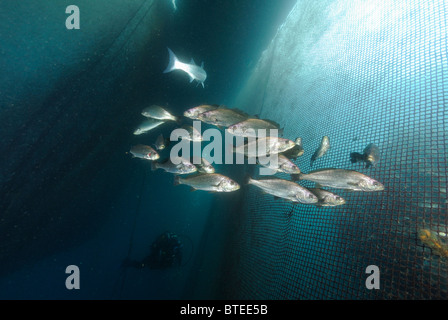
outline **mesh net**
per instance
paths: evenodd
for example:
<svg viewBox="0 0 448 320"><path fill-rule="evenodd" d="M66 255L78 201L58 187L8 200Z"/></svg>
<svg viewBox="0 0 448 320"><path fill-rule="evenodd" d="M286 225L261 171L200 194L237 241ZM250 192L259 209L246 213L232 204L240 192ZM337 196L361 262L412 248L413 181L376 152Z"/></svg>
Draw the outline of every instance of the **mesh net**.
<svg viewBox="0 0 448 320"><path fill-rule="evenodd" d="M351 169L367 174L385 185L385 192L352 192L332 190L347 200L344 206L322 208L308 205L294 205L263 194L256 187L247 186L243 205L238 213L229 254L233 257L226 289L231 298L282 299L446 299L448 295L448 258L446 249L447 219L447 141L448 103L447 24L448 4L444 1L372 2L341 1L298 2L263 55L236 104L247 111L284 124L284 136L289 138L302 137L305 154L296 161L302 172L329 167ZM361 163L351 164L350 152L361 152L368 143L375 143L381 149L381 159L376 168L366 169ZM378 266L380 273L380 289L366 289L366 268L370 265ZM331 149L310 167L310 158L325 134L330 138ZM418 236L421 229L427 230L428 240L425 244ZM302 186L311 187L313 183L302 181ZM290 179L287 175L277 174L283 178Z"/></svg>

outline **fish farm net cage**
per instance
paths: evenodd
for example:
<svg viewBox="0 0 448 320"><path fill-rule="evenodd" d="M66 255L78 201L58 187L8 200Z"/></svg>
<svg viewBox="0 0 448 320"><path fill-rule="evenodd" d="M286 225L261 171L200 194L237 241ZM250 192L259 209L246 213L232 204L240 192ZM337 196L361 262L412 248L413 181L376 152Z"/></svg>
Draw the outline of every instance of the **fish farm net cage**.
<svg viewBox="0 0 448 320"><path fill-rule="evenodd" d="M302 172L323 168L341 168L359 171L383 183L386 190L379 192L349 192L344 190L328 189L345 198L346 204L334 207L318 207L277 200L253 186L244 186L244 198L234 210L228 253L224 291L226 297L244 299L448 299L448 217L447 213L448 95L447 25L448 5L445 1L370 2L344 1L322 1L318 3L298 2L264 53L238 99L238 105L253 106L253 110L245 110L262 118L273 119L284 126L284 136L289 138L302 137L305 154L296 161ZM350 152L361 152L371 142L380 147L381 158L377 166L366 169L363 163L350 163ZM327 154L310 165L310 158L324 135L329 137L331 146ZM379 274L379 288L368 288L369 266L376 266ZM302 181L301 185L312 187L313 183Z"/></svg>

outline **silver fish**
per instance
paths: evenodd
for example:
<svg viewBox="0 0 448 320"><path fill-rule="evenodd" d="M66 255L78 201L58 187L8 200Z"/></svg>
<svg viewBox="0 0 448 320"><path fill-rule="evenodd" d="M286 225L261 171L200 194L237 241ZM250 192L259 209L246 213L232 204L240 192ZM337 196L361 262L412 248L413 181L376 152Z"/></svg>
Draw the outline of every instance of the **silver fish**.
<svg viewBox="0 0 448 320"><path fill-rule="evenodd" d="M225 107L221 106L219 108L201 113L198 115L197 119L203 122L220 127L228 127L239 122L246 120L249 116L247 114L241 111L236 109L232 109Z"/></svg>
<svg viewBox="0 0 448 320"><path fill-rule="evenodd" d="M260 135L258 130L263 130L264 136L271 136L271 130L277 130L277 135L282 135L284 129L280 129L280 125L274 121L263 119L259 119L251 118L246 120L245 120L230 126L226 129L229 133L237 136L250 137L256 137Z"/></svg>
<svg viewBox="0 0 448 320"><path fill-rule="evenodd" d="M384 190L384 185L372 178L359 172L353 170L339 169L328 168L326 169L321 169L313 171L307 174L301 173L292 177L298 180L305 180L312 181L320 185L340 189L346 189L356 191L364 191L368 192Z"/></svg>
<svg viewBox="0 0 448 320"><path fill-rule="evenodd" d="M167 121L167 120L172 121L178 121L178 118L170 113L162 107L157 105L151 105L151 106L144 108L141 113L144 116L153 119Z"/></svg>
<svg viewBox="0 0 448 320"><path fill-rule="evenodd" d="M205 173L214 173L215 171L214 167L212 165L209 161L204 158L194 157L193 160L193 165L194 163L198 170L198 172Z"/></svg>
<svg viewBox="0 0 448 320"><path fill-rule="evenodd" d="M258 157L257 160L258 164L259 164L265 167L279 172L283 172L289 174L299 174L300 170L296 164L295 164L288 158L282 154L278 154L277 162L273 162L271 158L267 158L267 156L262 157Z"/></svg>
<svg viewBox="0 0 448 320"><path fill-rule="evenodd" d="M235 147L233 150L236 153L244 154L247 157L262 157L266 156L270 154L275 154L283 152L294 147L295 145L294 141L288 139L276 137L267 137L263 138L260 138L256 140L250 141L246 144Z"/></svg>
<svg viewBox="0 0 448 320"><path fill-rule="evenodd" d="M174 157L173 159L169 158L165 161L162 163L155 162L151 163L151 167L152 171L154 171L160 168L166 171L167 172L175 174L187 174L192 173L197 171L197 168L188 160L184 158L180 157Z"/></svg>
<svg viewBox="0 0 448 320"><path fill-rule="evenodd" d="M139 135L147 132L165 123L164 121L152 119L147 119L140 124L133 133L135 135Z"/></svg>
<svg viewBox="0 0 448 320"><path fill-rule="evenodd" d="M198 119L199 114L209 111L217 109L220 106L215 104L216 105L200 105L189 109L185 111L183 115L188 118L195 120Z"/></svg>
<svg viewBox="0 0 448 320"><path fill-rule="evenodd" d="M210 174L200 174L189 177L183 178L179 177L175 177L175 185L184 184L190 186L194 192L194 190L201 190L213 192L232 192L237 190L240 188L239 184L228 177L220 174L214 173Z"/></svg>
<svg viewBox="0 0 448 320"><path fill-rule="evenodd" d="M130 152L133 156L139 158L149 160L155 160L159 159L159 155L152 147L145 145L140 144L131 147Z"/></svg>
<svg viewBox="0 0 448 320"><path fill-rule="evenodd" d="M364 161L366 164L365 168L369 168L371 166L376 167L376 165L380 159L380 150L375 144L371 143L367 145L363 151L363 154L358 153L353 151L350 155L350 159L352 163L355 163L359 161Z"/></svg>
<svg viewBox="0 0 448 320"><path fill-rule="evenodd" d="M207 78L207 74L203 67L205 63L202 63L200 67L196 65L192 58L191 63L185 63L180 61L176 56L171 49L167 48L169 53L169 61L168 65L164 71L164 74L175 70L179 70L183 71L188 74L190 78L190 82L195 80L202 84L204 89L204 82Z"/></svg>
<svg viewBox="0 0 448 320"><path fill-rule="evenodd" d="M319 188L309 188L309 192L310 191L318 197L318 203L316 203L316 206L337 206L342 205L346 203L345 199L341 197L338 195L326 190Z"/></svg>
<svg viewBox="0 0 448 320"><path fill-rule="evenodd" d="M312 204L318 202L318 198L311 192L307 189L301 186L294 182L287 180L276 178L264 179L256 180L249 177L248 184L254 185L263 190L263 191L276 197L282 198L293 202L297 202L307 204Z"/></svg>
<svg viewBox="0 0 448 320"><path fill-rule="evenodd" d="M327 136L324 136L321 141L320 145L313 155L312 154L310 165L312 166L314 161L319 158L325 155L330 148L330 144L329 139Z"/></svg>

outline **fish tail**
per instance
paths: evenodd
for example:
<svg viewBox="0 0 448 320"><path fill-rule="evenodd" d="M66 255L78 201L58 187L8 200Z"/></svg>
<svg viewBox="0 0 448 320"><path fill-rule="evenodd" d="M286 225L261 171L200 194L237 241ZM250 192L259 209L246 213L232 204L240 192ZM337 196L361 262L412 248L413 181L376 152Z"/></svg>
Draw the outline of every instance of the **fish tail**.
<svg viewBox="0 0 448 320"><path fill-rule="evenodd" d="M353 163L355 163L359 161L363 161L364 159L364 155L356 152L352 152L351 154L350 152L350 161Z"/></svg>
<svg viewBox="0 0 448 320"><path fill-rule="evenodd" d="M291 180L293 181L297 181L302 180L303 173L299 173L297 174L291 174Z"/></svg>
<svg viewBox="0 0 448 320"><path fill-rule="evenodd" d="M173 52L170 48L167 48L169 53L169 62L167 67L166 68L163 72L163 73L167 73L172 71L176 69L177 69L176 63L179 61Z"/></svg>
<svg viewBox="0 0 448 320"><path fill-rule="evenodd" d="M180 185L181 183L180 178L181 177L177 175L175 176L174 177L174 186Z"/></svg>

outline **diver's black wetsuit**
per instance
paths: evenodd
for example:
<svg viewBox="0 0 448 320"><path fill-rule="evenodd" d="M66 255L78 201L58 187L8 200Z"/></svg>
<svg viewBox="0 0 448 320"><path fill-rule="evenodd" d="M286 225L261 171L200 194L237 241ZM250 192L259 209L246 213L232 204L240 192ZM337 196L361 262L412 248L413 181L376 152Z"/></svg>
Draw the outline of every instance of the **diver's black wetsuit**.
<svg viewBox="0 0 448 320"><path fill-rule="evenodd" d="M150 254L141 261L131 260L127 260L124 262L124 266L139 268L143 268L147 267L151 269L163 269L172 267L177 266L181 266L182 258L182 250L181 252L182 245L175 233L165 232L158 237L151 245L151 250Z"/></svg>

